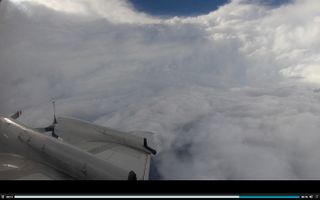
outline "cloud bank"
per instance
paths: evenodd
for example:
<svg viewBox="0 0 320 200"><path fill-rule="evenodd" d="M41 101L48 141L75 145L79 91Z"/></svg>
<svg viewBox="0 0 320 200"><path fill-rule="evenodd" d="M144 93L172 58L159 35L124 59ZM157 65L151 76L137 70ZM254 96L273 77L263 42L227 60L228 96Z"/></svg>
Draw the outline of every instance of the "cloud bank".
<svg viewBox="0 0 320 200"><path fill-rule="evenodd" d="M125 131L141 130L154 132L156 145L159 152L154 161L159 174L164 179L320 179L320 149L318 144L320 140L320 97L319 88L320 78L319 57L320 5L317 0L296 0L277 7L243 0L234 0L207 15L192 17L176 17L169 19L161 19L136 11L130 3L125 1L81 0L45 0L12 0L3 2L0 9L0 111L5 114L21 108L25 111L21 120L31 126L44 126L52 121L50 99L56 97L58 114L71 116L92 121L96 123Z"/></svg>

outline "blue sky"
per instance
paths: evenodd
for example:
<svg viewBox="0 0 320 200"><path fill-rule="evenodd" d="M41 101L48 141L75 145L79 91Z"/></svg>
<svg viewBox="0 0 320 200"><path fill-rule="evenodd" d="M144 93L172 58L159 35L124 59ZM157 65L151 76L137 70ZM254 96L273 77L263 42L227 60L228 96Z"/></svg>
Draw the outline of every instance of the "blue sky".
<svg viewBox="0 0 320 200"><path fill-rule="evenodd" d="M220 6L230 1L228 0L130 0L133 4L137 10L141 11L146 12L153 15L163 15L167 16L178 15L178 16L195 15L202 14L211 12L211 11L215 10Z"/></svg>
<svg viewBox="0 0 320 200"><path fill-rule="evenodd" d="M137 10L145 12L152 15L165 16L185 16L205 14L217 9L220 6L226 4L231 0L129 0L134 5ZM268 5L277 6L281 5L292 0L248 0L248 2L261 2Z"/></svg>

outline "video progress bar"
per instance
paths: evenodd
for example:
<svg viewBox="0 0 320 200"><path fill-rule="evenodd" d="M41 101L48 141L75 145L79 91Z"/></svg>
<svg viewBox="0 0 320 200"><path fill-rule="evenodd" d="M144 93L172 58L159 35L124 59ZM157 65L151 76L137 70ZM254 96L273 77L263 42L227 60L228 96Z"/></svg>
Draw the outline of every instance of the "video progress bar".
<svg viewBox="0 0 320 200"><path fill-rule="evenodd" d="M148 199L152 198L157 199L163 199L167 198L174 199L192 199L196 198L205 199L219 198L228 199L298 199L301 197L299 196L280 196L282 195L276 196L265 195L251 196L231 195L232 196L226 195L205 195L207 196L201 195L187 196L169 195L163 196L165 195L154 195L142 196L144 195L136 196L111 196L107 195L97 196L93 195L89 196L80 196L74 195L76 196L66 195L44 195L46 196L40 195L41 196L33 195L34 196L28 195L16 195L18 196L14 196L14 198L25 199L35 198L52 199L64 198L65 199L76 199L74 198L81 199L112 199L144 199L148 198Z"/></svg>

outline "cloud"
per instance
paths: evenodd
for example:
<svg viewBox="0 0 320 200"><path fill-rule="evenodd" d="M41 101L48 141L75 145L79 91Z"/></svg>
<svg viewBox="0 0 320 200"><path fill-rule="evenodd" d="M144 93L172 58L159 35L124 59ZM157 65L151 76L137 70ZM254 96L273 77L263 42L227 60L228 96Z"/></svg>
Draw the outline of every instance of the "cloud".
<svg viewBox="0 0 320 200"><path fill-rule="evenodd" d="M92 20L99 18L105 18L109 19L114 23L138 23L155 23L158 21L156 19L143 13L139 13L134 10L132 5L128 2L123 0L109 0L107 3L103 1L99 0L94 0L90 1L84 0L80 0L76 1L72 0L64 0L62 4L60 0L48 0L44 1L40 0L11 0L12 4L13 3L21 9L28 12L29 14L33 13L31 6L41 6L60 13L61 14L68 14L77 15L77 17L87 20L89 19Z"/></svg>
<svg viewBox="0 0 320 200"><path fill-rule="evenodd" d="M318 131L320 127L319 86L319 17L318 12L320 4L313 0L298 0L276 7L239 0L234 0L207 15L166 19L157 18L138 12L126 1L104 1L100 0L59 1L16 0L3 2L0 9L0 111L5 114L20 108L24 110L22 121L31 126L42 126L51 122L50 98L56 98L58 114L80 118L125 131L142 130L155 132L155 142L160 153L155 158L155 163L161 177L165 179L319 179L320 175L318 168L320 164L318 142L320 138Z"/></svg>

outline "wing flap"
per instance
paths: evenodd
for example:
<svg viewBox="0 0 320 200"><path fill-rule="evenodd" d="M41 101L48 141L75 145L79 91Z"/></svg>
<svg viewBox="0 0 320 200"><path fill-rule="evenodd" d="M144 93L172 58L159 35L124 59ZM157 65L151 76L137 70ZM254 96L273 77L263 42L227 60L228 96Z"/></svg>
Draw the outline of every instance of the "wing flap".
<svg viewBox="0 0 320 200"><path fill-rule="evenodd" d="M149 170L150 160L151 156L149 154L141 153L141 152L134 149L123 146L117 145L117 146L95 154L95 156L96 156L101 159L106 160L129 171L134 171L136 174L138 180L144 180L148 179L149 174Z"/></svg>

